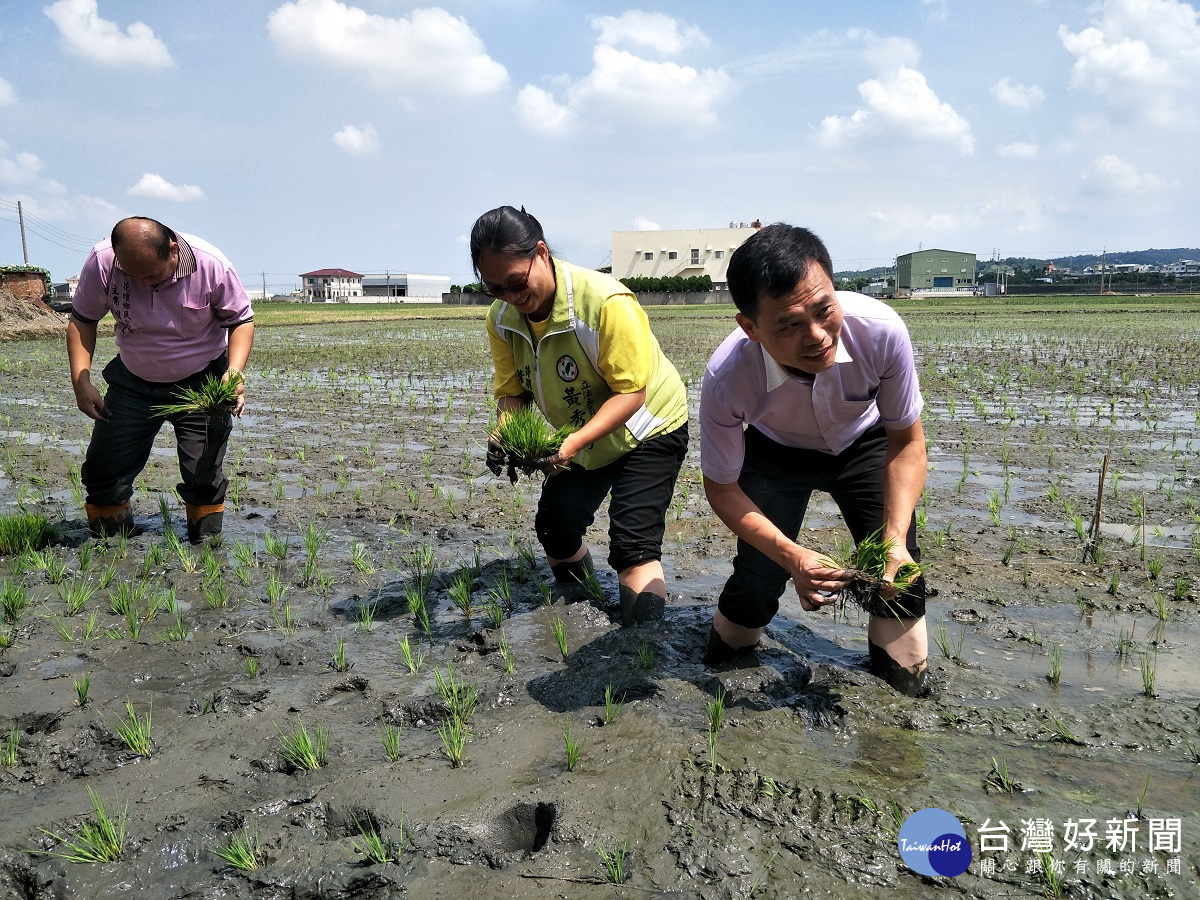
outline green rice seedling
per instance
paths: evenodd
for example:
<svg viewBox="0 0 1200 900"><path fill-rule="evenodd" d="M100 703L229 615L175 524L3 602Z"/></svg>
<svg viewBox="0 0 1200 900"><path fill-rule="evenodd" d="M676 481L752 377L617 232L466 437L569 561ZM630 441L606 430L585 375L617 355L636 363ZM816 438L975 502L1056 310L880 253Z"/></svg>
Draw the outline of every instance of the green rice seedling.
<svg viewBox="0 0 1200 900"><path fill-rule="evenodd" d="M597 574L593 571L588 571L579 581L591 599L597 603L603 603L606 599L605 589Z"/></svg>
<svg viewBox="0 0 1200 900"><path fill-rule="evenodd" d="M255 568L258 564L258 558L256 546L252 542L244 541L239 541L231 548L231 553L236 563L243 568Z"/></svg>
<svg viewBox="0 0 1200 900"><path fill-rule="evenodd" d="M1006 760L1001 752L999 760L992 756L992 767L985 779L985 787L990 787L1005 793L1013 794L1019 787L1018 783L1009 772Z"/></svg>
<svg viewBox="0 0 1200 900"><path fill-rule="evenodd" d="M272 615L275 622L281 633L290 637L295 635L299 629L299 619L290 603L285 603L277 606L273 611Z"/></svg>
<svg viewBox="0 0 1200 900"><path fill-rule="evenodd" d="M421 647L419 641L415 648L411 645L409 635L405 634L403 637L398 639L399 648L407 666L410 674L417 674L422 667L425 658L425 654Z"/></svg>
<svg viewBox="0 0 1200 900"><path fill-rule="evenodd" d="M401 753L401 742L402 726L394 724L385 723L378 736L389 761L394 763L399 760Z"/></svg>
<svg viewBox="0 0 1200 900"><path fill-rule="evenodd" d="M371 631L379 603L378 593L375 598L369 602L360 601L357 605L355 611L355 618L357 630L368 633Z"/></svg>
<svg viewBox="0 0 1200 900"><path fill-rule="evenodd" d="M279 736L279 743L277 751L282 759L296 770L313 771L324 766L327 760L329 737L320 725L315 726L311 735L299 716L296 717L296 726L289 732L285 732L276 725Z"/></svg>
<svg viewBox="0 0 1200 900"><path fill-rule="evenodd" d="M365 543L356 541L352 543L350 561L353 568L363 576L367 576L374 573L376 570L374 565L369 557Z"/></svg>
<svg viewBox="0 0 1200 900"><path fill-rule="evenodd" d="M148 758L152 755L153 745L151 735L152 713L152 703L144 719L138 717L131 702L127 701L125 705L127 718L117 720L112 726L118 735L130 751L140 756Z"/></svg>
<svg viewBox="0 0 1200 900"><path fill-rule="evenodd" d="M231 833L224 844L210 847L210 851L228 864L241 871L252 871L261 867L263 863L263 858L257 841L257 837L247 829L243 828Z"/></svg>
<svg viewBox="0 0 1200 900"><path fill-rule="evenodd" d="M78 560L78 566L81 574L86 574L90 567L94 550L94 544L89 541L82 544L79 549Z"/></svg>
<svg viewBox="0 0 1200 900"><path fill-rule="evenodd" d="M115 563L110 561L106 567L101 572L98 578L97 584L99 589L103 590L107 588L116 576L116 570Z"/></svg>
<svg viewBox="0 0 1200 900"><path fill-rule="evenodd" d="M1079 746L1086 746L1086 742L1073 733L1069 727L1057 716L1051 716L1051 730L1055 739L1061 742Z"/></svg>
<svg viewBox="0 0 1200 900"><path fill-rule="evenodd" d="M636 647L637 661L638 667L647 670L652 669L654 662L654 652L647 641L641 640Z"/></svg>
<svg viewBox="0 0 1200 900"><path fill-rule="evenodd" d="M507 570L501 569L493 585L489 590L489 596L494 603L498 604L505 610L509 611L513 609L512 587L508 577Z"/></svg>
<svg viewBox="0 0 1200 900"><path fill-rule="evenodd" d="M580 760L580 749L578 740L571 734L570 723L570 718L568 714L565 720L563 734L566 758L566 766L568 771L574 771Z"/></svg>
<svg viewBox="0 0 1200 900"><path fill-rule="evenodd" d="M605 881L614 884L621 884L626 880L625 865L628 852L627 843L623 841L614 841L609 845L597 844L596 850L603 866L602 876Z"/></svg>
<svg viewBox="0 0 1200 900"><path fill-rule="evenodd" d="M0 650L5 650L12 646L15 640L15 629L9 627L4 628L0 628Z"/></svg>
<svg viewBox="0 0 1200 900"><path fill-rule="evenodd" d="M178 390L172 402L152 406L151 410L155 415L166 418L195 413L199 413L209 416L229 412L236 405L238 388L242 383L242 376L235 371L227 380L223 380L223 376L207 375L198 388L183 388Z"/></svg>
<svg viewBox="0 0 1200 900"><path fill-rule="evenodd" d="M124 640L125 634L119 626L109 626L104 629L105 636L114 640Z"/></svg>
<svg viewBox="0 0 1200 900"><path fill-rule="evenodd" d="M989 507L990 517L993 525L998 528L1002 526L1002 522L1000 514L1001 500L998 491L993 490L989 498Z"/></svg>
<svg viewBox="0 0 1200 900"><path fill-rule="evenodd" d="M209 608L214 609L224 609L229 607L231 603L231 599L227 584L223 581L217 581L204 588L205 601Z"/></svg>
<svg viewBox="0 0 1200 900"><path fill-rule="evenodd" d="M1062 668L1064 657L1064 651L1062 645L1057 643L1053 643L1048 651L1049 669L1047 676L1048 680L1052 686L1058 686L1061 680Z"/></svg>
<svg viewBox="0 0 1200 900"><path fill-rule="evenodd" d="M1146 561L1148 577L1152 580L1158 581L1164 565L1164 557L1160 554Z"/></svg>
<svg viewBox="0 0 1200 900"><path fill-rule="evenodd" d="M449 596L454 605L462 612L464 618L469 620L472 616L474 611L472 595L471 594L472 580L469 572L465 570L459 572L450 586L449 591Z"/></svg>
<svg viewBox="0 0 1200 900"><path fill-rule="evenodd" d="M11 555L9 559L9 571L12 578L20 581L33 565L31 555L37 551L27 550Z"/></svg>
<svg viewBox="0 0 1200 900"><path fill-rule="evenodd" d="M69 643L75 640L74 626L69 622L56 616L49 616L51 624L55 632L59 635L61 639Z"/></svg>
<svg viewBox="0 0 1200 900"><path fill-rule="evenodd" d="M53 539L54 531L45 516L38 513L19 512L21 513L0 515L0 556L16 555L31 551L39 551Z"/></svg>
<svg viewBox="0 0 1200 900"><path fill-rule="evenodd" d="M66 560L57 556L52 551L46 550L47 556L45 572L48 581L52 584L57 586L62 583L65 577L67 567Z"/></svg>
<svg viewBox="0 0 1200 900"><path fill-rule="evenodd" d="M1040 875L1047 896L1051 898L1059 898L1065 896L1065 871L1049 852L1036 852L1040 867Z"/></svg>
<svg viewBox="0 0 1200 900"><path fill-rule="evenodd" d="M1190 579L1185 576L1177 576L1174 582L1172 597L1173 600L1178 602L1186 599L1190 588Z"/></svg>
<svg viewBox="0 0 1200 900"><path fill-rule="evenodd" d="M276 571L272 570L268 575L267 586L267 597L272 607L277 606L282 600L288 589Z"/></svg>
<svg viewBox="0 0 1200 900"><path fill-rule="evenodd" d="M210 543L205 543L201 551L199 559L200 569L203 571L205 583L211 584L220 578L221 574L221 563L214 554Z"/></svg>
<svg viewBox="0 0 1200 900"><path fill-rule="evenodd" d="M127 557L128 547L128 539L125 532L121 531L116 536L113 550L115 558L119 560L123 560Z"/></svg>
<svg viewBox="0 0 1200 900"><path fill-rule="evenodd" d="M551 583L539 577L534 582L543 604L547 606L551 605L553 601L553 595Z"/></svg>
<svg viewBox="0 0 1200 900"><path fill-rule="evenodd" d="M234 574L239 583L243 587L249 587L251 582L250 569L243 567L239 567L234 570Z"/></svg>
<svg viewBox="0 0 1200 900"><path fill-rule="evenodd" d="M605 713L604 718L604 724L607 725L611 724L619 714L625 703L625 694L622 695L619 701L616 699L614 687L610 681L606 686L604 694Z"/></svg>
<svg viewBox="0 0 1200 900"><path fill-rule="evenodd" d="M132 607L125 613L125 619L130 638L135 640L139 637L142 621L139 617L136 608Z"/></svg>
<svg viewBox="0 0 1200 900"><path fill-rule="evenodd" d="M529 476L538 471L537 462L557 453L563 441L574 429L568 426L555 430L545 420L537 407L532 404L503 413L490 432L492 440L499 444L505 455L510 482L516 483L518 470Z"/></svg>
<svg viewBox="0 0 1200 900"><path fill-rule="evenodd" d="M1186 743L1187 755L1187 759L1194 764L1200 765L1200 748L1198 748L1193 740L1188 739Z"/></svg>
<svg viewBox="0 0 1200 900"><path fill-rule="evenodd" d="M417 627L428 636L431 634L431 625L426 600L417 583L411 583L405 586L405 595L408 608Z"/></svg>
<svg viewBox="0 0 1200 900"><path fill-rule="evenodd" d="M61 836L46 829L38 829L61 845L62 849L49 851L33 851L41 854L54 856L68 861L85 863L112 862L120 858L124 849L128 804L114 819L107 811L101 796L88 786L87 791L93 812L92 817L81 824L71 837Z"/></svg>
<svg viewBox="0 0 1200 900"><path fill-rule="evenodd" d="M1013 555L1018 543L1015 539L1010 539L1006 544L1002 554L1001 560L1003 565L1009 566Z"/></svg>
<svg viewBox="0 0 1200 900"><path fill-rule="evenodd" d="M1126 633L1123 629L1120 631L1118 639L1115 646L1115 652L1117 657L1118 663L1122 663L1126 662L1132 653L1136 646L1134 639L1134 633L1136 629L1136 625L1134 625L1130 632Z"/></svg>
<svg viewBox="0 0 1200 900"><path fill-rule="evenodd" d="M275 560L277 565L282 565L286 560L290 547L290 539L287 537L279 538L269 532L263 534L264 547L264 551L267 555Z"/></svg>
<svg viewBox="0 0 1200 900"><path fill-rule="evenodd" d="M465 725L469 720L475 709L478 699L478 685L467 683L464 675L457 675L452 667L447 665L445 677L439 669L435 668L435 681L449 718L461 721Z"/></svg>
<svg viewBox="0 0 1200 900"><path fill-rule="evenodd" d="M69 582L65 581L58 585L58 595L64 604L66 614L73 617L83 611L96 590L95 586L85 579L73 578Z"/></svg>
<svg viewBox="0 0 1200 900"><path fill-rule="evenodd" d="M9 769L15 768L18 762L19 747L22 731L14 724L11 725L4 742L0 747L0 764Z"/></svg>
<svg viewBox="0 0 1200 900"><path fill-rule="evenodd" d="M934 631L933 636L936 645L939 649L944 657L948 658L952 658L952 649L949 640L945 619L944 617L940 620L938 628Z"/></svg>
<svg viewBox="0 0 1200 900"><path fill-rule="evenodd" d="M1075 514L1071 520L1078 538L1081 543L1087 543L1087 535L1086 530L1082 516Z"/></svg>
<svg viewBox="0 0 1200 900"><path fill-rule="evenodd" d="M397 844L380 836L373 822L369 819L365 826L355 818L355 823L362 841L352 840L352 848L354 852L374 864L382 865L399 861L401 850Z"/></svg>
<svg viewBox="0 0 1200 900"><path fill-rule="evenodd" d="M456 718L452 718L438 725L438 733L443 745L443 751L454 769L465 765L465 747L469 734L469 729L466 723Z"/></svg>
<svg viewBox="0 0 1200 900"><path fill-rule="evenodd" d="M162 493L158 493L158 503L163 524L164 534L172 530L172 524L173 526L170 504L167 496Z"/></svg>
<svg viewBox="0 0 1200 900"><path fill-rule="evenodd" d="M26 588L18 581L5 581L3 587L0 591L0 603L3 609L3 617L6 624L15 625L32 604L28 597Z"/></svg>
<svg viewBox="0 0 1200 900"><path fill-rule="evenodd" d="M555 616L550 623L550 627L556 644L565 663L568 657L568 645L566 631L566 624L561 617Z"/></svg>
<svg viewBox="0 0 1200 900"><path fill-rule="evenodd" d="M504 608L498 603L494 601L488 601L484 608L487 615L487 619L493 630L499 630L502 626L504 619Z"/></svg>
<svg viewBox="0 0 1200 900"><path fill-rule="evenodd" d="M249 678L257 678L259 673L259 660L255 657L249 656L244 659L243 669Z"/></svg>
<svg viewBox="0 0 1200 900"><path fill-rule="evenodd" d="M716 752L719 730L724 720L725 708L725 701L727 697L727 693L724 688L720 687L713 699L707 702L705 707L708 724L707 742L709 754L709 770L715 773L718 768Z"/></svg>
<svg viewBox="0 0 1200 900"><path fill-rule="evenodd" d="M536 573L538 564L536 552L531 542L524 541L517 549L518 582L524 583L526 579L526 573Z"/></svg>
<svg viewBox="0 0 1200 900"><path fill-rule="evenodd" d="M882 580L895 540L882 538L882 527L864 537L856 546L845 544L836 548L830 556L840 567L849 571L853 578L842 592L843 601L853 601L872 615L886 615L895 618L897 614L893 603L883 598L880 592L884 585ZM906 562L897 569L893 581L895 587L902 589L912 584L921 573L921 567L915 563Z"/></svg>
<svg viewBox="0 0 1200 900"><path fill-rule="evenodd" d="M1115 570L1111 573L1109 585L1107 589L1107 593L1112 596L1117 596L1119 590L1120 580L1118 571Z"/></svg>
<svg viewBox="0 0 1200 900"><path fill-rule="evenodd" d="M90 640L95 632L98 622L98 613L94 609L83 623L82 630L82 640L86 641Z"/></svg>
<svg viewBox="0 0 1200 900"><path fill-rule="evenodd" d="M1165 594L1159 590L1155 590L1153 594L1153 598L1156 616L1161 621L1167 621L1169 614L1168 600Z"/></svg>
<svg viewBox="0 0 1200 900"><path fill-rule="evenodd" d="M515 657L512 649L506 637L502 633L499 644L499 653L505 673L511 675L515 673Z"/></svg>
<svg viewBox="0 0 1200 900"><path fill-rule="evenodd" d="M348 671L352 664L347 660L345 650L345 639L340 635L334 648L331 652L330 668L334 671L339 673Z"/></svg>
<svg viewBox="0 0 1200 900"><path fill-rule="evenodd" d="M1140 671L1142 680L1144 697L1152 698L1157 696L1155 688L1156 684L1156 653L1142 652L1140 660Z"/></svg>

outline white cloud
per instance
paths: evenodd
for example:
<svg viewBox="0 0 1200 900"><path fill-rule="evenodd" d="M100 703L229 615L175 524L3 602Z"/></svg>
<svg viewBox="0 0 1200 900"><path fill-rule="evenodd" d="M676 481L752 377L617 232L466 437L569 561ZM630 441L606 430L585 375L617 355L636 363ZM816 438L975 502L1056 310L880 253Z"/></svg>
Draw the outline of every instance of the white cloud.
<svg viewBox="0 0 1200 900"><path fill-rule="evenodd" d="M376 129L372 125L368 124L361 128L348 124L333 135L333 141L338 148L351 155L366 155L374 153L380 149L381 145Z"/></svg>
<svg viewBox="0 0 1200 900"><path fill-rule="evenodd" d="M1098 18L1091 27L1075 32L1060 24L1057 36L1067 51L1075 57L1071 75L1071 87L1091 91L1112 109L1126 116L1143 111L1153 119L1163 122L1178 121L1178 100L1193 97L1200 84L1200 15L1194 7L1178 0L1108 0L1097 7Z"/></svg>
<svg viewBox="0 0 1200 900"><path fill-rule="evenodd" d="M530 130L553 136L563 135L573 130L576 124L576 115L571 109L556 102L553 95L533 85L527 85L518 92L515 107L518 119Z"/></svg>
<svg viewBox="0 0 1200 900"><path fill-rule="evenodd" d="M1028 86L1013 82L1006 76L994 84L991 90L993 95L1002 105L1020 109L1028 109L1044 101L1045 95L1041 88L1035 85Z"/></svg>
<svg viewBox="0 0 1200 900"><path fill-rule="evenodd" d="M9 81L0 76L0 106L13 105L17 99L15 90Z"/></svg>
<svg viewBox="0 0 1200 900"><path fill-rule="evenodd" d="M1011 143L1000 148L997 152L1000 157L1011 159L1030 159L1036 157L1039 152L1039 145L1032 143L1019 141Z"/></svg>
<svg viewBox="0 0 1200 900"><path fill-rule="evenodd" d="M1124 161L1114 154L1107 154L1096 158L1080 173L1084 180L1092 188L1106 193L1129 194L1157 191L1165 186L1165 182L1156 175L1138 172L1134 166Z"/></svg>
<svg viewBox="0 0 1200 900"><path fill-rule="evenodd" d="M487 54L484 44L464 19L437 8L414 9L408 17L384 17L332 0L297 0L279 6L268 17L268 32L281 54L362 73L379 89L473 95L489 94L505 87L509 81L506 69Z"/></svg>
<svg viewBox="0 0 1200 900"><path fill-rule="evenodd" d="M600 32L599 43L614 46L623 42L637 46L644 46L669 55L677 54L689 46L708 46L709 39L698 26L681 27L677 20L662 13L649 13L639 10L630 10L617 17L610 16L592 17L591 25Z"/></svg>
<svg viewBox="0 0 1200 900"><path fill-rule="evenodd" d="M145 173L137 184L127 190L129 196L141 197L178 202L191 202L205 199L204 193L200 187L192 185L173 185L157 174Z"/></svg>
<svg viewBox="0 0 1200 900"><path fill-rule="evenodd" d="M49 6L43 8L44 13L53 20L61 34L66 47L71 53L96 63L115 66L143 66L151 68L161 68L173 65L173 60L165 44L157 37L149 26L139 21L131 23L123 33L117 23L99 17L97 0L58 0Z"/></svg>
<svg viewBox="0 0 1200 900"><path fill-rule="evenodd" d="M864 135L884 136L888 134L899 133L916 140L943 141L955 144L963 155L974 153L974 142L969 123L948 104L941 101L930 87L922 73L907 66L902 66L878 78L865 81L857 88L868 108L858 110L849 117L829 116L822 121L818 137L825 146L835 147Z"/></svg>
<svg viewBox="0 0 1200 900"><path fill-rule="evenodd" d="M634 230L639 231L654 231L661 230L660 226L656 223L640 215L634 218Z"/></svg>

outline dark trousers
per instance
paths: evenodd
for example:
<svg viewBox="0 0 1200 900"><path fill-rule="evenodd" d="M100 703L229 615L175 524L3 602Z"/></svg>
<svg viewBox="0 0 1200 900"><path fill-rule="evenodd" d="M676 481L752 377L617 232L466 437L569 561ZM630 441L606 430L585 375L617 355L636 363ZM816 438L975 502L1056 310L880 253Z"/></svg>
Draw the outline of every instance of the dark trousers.
<svg viewBox="0 0 1200 900"><path fill-rule="evenodd" d="M160 383L145 381L129 371L118 356L105 367L103 374L108 387L105 397L106 420L97 421L81 472L87 503L105 507L121 505L131 499L135 479L146 465L155 439L164 421L169 421L174 427L182 482L176 487L184 503L196 506L223 503L228 483L222 469L227 443L232 430L232 416L228 413L213 415L193 413L165 418L151 411L152 406L176 401L180 388L198 388L206 376L221 376L228 366L224 354L200 372L178 382Z"/></svg>
<svg viewBox="0 0 1200 900"><path fill-rule="evenodd" d="M751 426L745 430L745 459L738 484L744 492L782 533L794 540L798 535L813 490L829 492L837 505L856 543L883 525L883 479L888 437L881 425L861 435L852 445L838 455L788 447L774 442ZM790 578L788 572L749 544L739 539L731 577L727 581L717 604L720 611L729 621L747 628L765 627L779 610L779 600ZM924 580L920 579L891 602L902 618L918 618L924 614ZM906 546L915 562L920 559L914 514L907 533Z"/></svg>
<svg viewBox="0 0 1200 900"><path fill-rule="evenodd" d="M542 491L535 520L535 531L548 557L568 559L580 549L586 529L594 522L595 512L611 492L608 564L618 572L641 563L660 559L667 511L670 505L677 477L688 449L687 423L672 432L651 438L609 465L591 471L573 463L564 471L547 479Z"/></svg>

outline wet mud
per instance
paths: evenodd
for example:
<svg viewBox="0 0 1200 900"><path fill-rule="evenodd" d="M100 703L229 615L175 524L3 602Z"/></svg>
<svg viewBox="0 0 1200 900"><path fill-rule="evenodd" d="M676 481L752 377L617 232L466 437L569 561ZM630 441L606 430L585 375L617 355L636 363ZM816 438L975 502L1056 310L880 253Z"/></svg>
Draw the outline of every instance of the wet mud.
<svg viewBox="0 0 1200 900"><path fill-rule="evenodd" d="M967 896L1174 897L1195 895L1200 861L1200 692L1198 602L1195 363L1165 365L1120 326L1052 332L1063 380L1052 381L1011 322L956 327L918 318L910 323L921 355L931 469L920 533L929 588L931 695L905 699L866 672L865 614L854 605L807 614L790 593L758 650L715 670L700 661L734 544L703 499L698 468L698 428L667 524L669 603L664 621L621 629L615 576L599 564L602 598L567 604L556 590L531 532L538 480L494 478L484 464L490 378L479 321L260 329L247 385L248 415L236 426L227 463L232 482L223 543L206 555L167 536L185 534L172 441L165 431L133 498L139 536L101 544L88 540L73 477L87 442L88 425L74 409L58 345L20 341L4 347L0 511L42 510L60 529L49 558L0 558L0 580L24 591L31 606L2 626L0 736L18 734L13 764L0 769L0 896L36 900L82 896L225 898ZM907 814L930 806L952 811L966 827L977 862L955 879L919 876L899 859L895 834ZM86 865L52 855L89 815L88 787L127 817L124 851L118 861ZM706 353L729 329L722 319L656 320L655 329L696 397ZM450 719L437 680L456 679L478 690L461 766L453 766L439 731ZM279 744L302 724L329 737L325 765L307 772L284 761ZM1076 516L1090 521L1103 452L1111 452L1099 560L1085 562ZM846 537L831 502L815 497L802 540L825 550ZM133 754L114 731L130 704L153 719L149 757ZM1022 822L1053 821L1052 863L1063 871L1057 888L1034 849L1022 849ZM242 872L215 855L238 831L255 836L262 865ZM1097 820L1093 849L1064 849L1066 820ZM396 861L375 864L356 851L370 830L396 846ZM1008 850L979 853L979 827L1008 826ZM1150 847L1151 825L1180 821L1180 848ZM1104 846L1110 820L1137 831L1135 850ZM590 535L598 565L607 545L603 513ZM428 634L411 611L418 586L425 585ZM724 718L711 743L708 706L723 696ZM134 594L134 624L112 608L121 592ZM79 583L95 591L72 615L67 598ZM623 852L619 886L602 859ZM565 731L578 743L578 761L568 770ZM400 730L394 761L380 737ZM1180 357L1200 356L1193 336Z"/></svg>

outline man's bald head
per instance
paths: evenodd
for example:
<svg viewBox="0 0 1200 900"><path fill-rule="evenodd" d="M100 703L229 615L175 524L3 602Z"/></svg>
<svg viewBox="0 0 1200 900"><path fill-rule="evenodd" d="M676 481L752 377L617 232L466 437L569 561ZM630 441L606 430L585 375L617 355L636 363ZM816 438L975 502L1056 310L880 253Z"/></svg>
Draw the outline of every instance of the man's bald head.
<svg viewBox="0 0 1200 900"><path fill-rule="evenodd" d="M158 221L144 217L129 217L118 222L112 230L111 241L118 265L124 272L146 287L152 287L169 279L175 272L178 262L178 246L172 231Z"/></svg>

